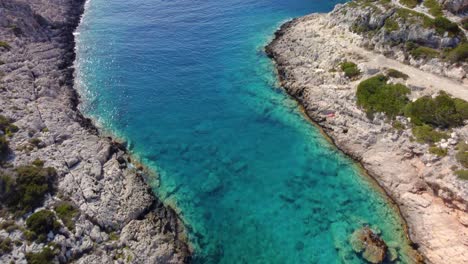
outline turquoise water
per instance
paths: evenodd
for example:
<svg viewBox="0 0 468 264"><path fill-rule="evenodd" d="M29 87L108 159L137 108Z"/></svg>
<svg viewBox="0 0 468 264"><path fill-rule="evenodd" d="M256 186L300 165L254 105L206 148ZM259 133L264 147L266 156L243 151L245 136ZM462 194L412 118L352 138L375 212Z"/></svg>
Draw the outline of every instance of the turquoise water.
<svg viewBox="0 0 468 264"><path fill-rule="evenodd" d="M159 178L153 181L154 190L165 202L176 207L188 227L190 240L195 250L194 263L363 263L352 251L348 243L348 236L357 228L365 224L379 227L385 240L398 248L402 262L407 263L404 231L397 212L360 172L356 164L336 150L301 113L297 104L277 86L272 63L263 52L263 48L279 25L288 19L309 13L330 11L337 2L321 0L223 0L153 0L115 1L91 0L80 28L77 48L78 84L84 97L83 110L101 125L127 141L130 149L144 164L159 172Z"/></svg>

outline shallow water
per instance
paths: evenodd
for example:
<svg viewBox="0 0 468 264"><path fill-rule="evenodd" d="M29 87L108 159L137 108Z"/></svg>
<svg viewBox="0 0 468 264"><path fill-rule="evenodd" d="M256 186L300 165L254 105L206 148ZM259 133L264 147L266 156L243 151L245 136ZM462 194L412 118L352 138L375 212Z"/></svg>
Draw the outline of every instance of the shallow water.
<svg viewBox="0 0 468 264"><path fill-rule="evenodd" d="M171 0L153 0L115 1L91 0L78 33L77 81L85 100L81 108L104 128L127 140L129 147L145 164L159 172L160 178L153 182L155 192L167 203L175 206L188 227L191 242L196 250L195 263L360 263L364 261L353 253L347 241L353 230L365 224L379 227L385 240L400 249L400 261L407 264L405 247L407 243L400 218L381 193L361 175L358 167L350 159L339 153L301 113L295 101L291 99L277 86L272 63L263 52L263 48L279 25L287 19L309 13L330 11L337 1L313 0Z"/></svg>

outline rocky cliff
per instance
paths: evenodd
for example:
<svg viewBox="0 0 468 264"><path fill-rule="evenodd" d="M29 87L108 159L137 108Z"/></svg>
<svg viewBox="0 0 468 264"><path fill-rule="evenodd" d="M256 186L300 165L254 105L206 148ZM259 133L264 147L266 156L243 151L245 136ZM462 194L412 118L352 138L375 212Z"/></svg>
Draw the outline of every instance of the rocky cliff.
<svg viewBox="0 0 468 264"><path fill-rule="evenodd" d="M372 177L382 186L398 205L407 222L410 238L427 263L467 263L468 259L466 240L468 236L468 180L453 172L463 166L459 152L466 156L466 150L459 150L468 138L468 127L467 122L448 131L439 130L444 139L436 139L430 143L415 140L414 126L409 118L401 115L390 118L379 112L370 114L358 105L356 96L359 83L372 77L379 76L388 84L408 90L408 101L412 102L420 98L432 98L443 92L468 101L468 87L466 83L466 59L454 62L442 56L416 58L406 47L406 43L413 42L441 53L447 51L444 47L461 45L466 37L462 33L452 34L438 31L434 25L427 26L411 19L422 18L421 13L411 13L410 21L396 16L402 7L389 1L356 1L338 6L330 14L317 14L295 19L283 25L266 49L267 53L276 63L281 86L304 106L305 111L330 137L339 148L362 164ZM385 27L390 18L396 22L390 30ZM347 65L352 65L353 71L346 71Z"/></svg>
<svg viewBox="0 0 468 264"><path fill-rule="evenodd" d="M0 190L2 212L0 216L0 263L22 263L38 261L66 263L72 261L79 263L184 263L190 260L190 249L186 243L184 227L174 211L156 199L144 179L148 174L139 166L133 164L124 147L107 137L102 137L89 120L83 117L77 109L79 99L73 87L73 77L74 45L73 32L79 22L84 6L84 0L1 0L0 5L0 140L1 147ZM23 195L15 196L19 191Z"/></svg>

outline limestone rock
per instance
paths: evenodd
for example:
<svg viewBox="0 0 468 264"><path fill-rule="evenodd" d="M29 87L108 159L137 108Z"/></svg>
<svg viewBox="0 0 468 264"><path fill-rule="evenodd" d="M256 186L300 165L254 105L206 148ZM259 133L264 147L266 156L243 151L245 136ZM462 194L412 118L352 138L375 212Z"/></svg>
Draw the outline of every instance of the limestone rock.
<svg viewBox="0 0 468 264"><path fill-rule="evenodd" d="M367 260L368 262L373 263L382 263L385 258L387 250L387 246L383 240L368 227L364 227L357 230L351 235L350 242L354 251L357 253L361 253L363 258Z"/></svg>

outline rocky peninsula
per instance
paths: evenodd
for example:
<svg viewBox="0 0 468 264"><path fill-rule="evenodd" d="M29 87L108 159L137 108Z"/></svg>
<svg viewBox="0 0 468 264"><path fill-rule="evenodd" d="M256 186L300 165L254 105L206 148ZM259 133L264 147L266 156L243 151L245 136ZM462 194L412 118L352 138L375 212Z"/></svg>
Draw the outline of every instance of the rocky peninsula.
<svg viewBox="0 0 468 264"><path fill-rule="evenodd" d="M134 163L122 144L100 134L89 119L85 118L77 109L79 97L73 87L74 38L73 33L84 10L85 0L1 0L0 5L0 177L0 263L69 263L185 263L190 260L191 250L186 242L185 229L174 210L158 201L145 181L147 173L142 166Z"/></svg>
<svg viewBox="0 0 468 264"><path fill-rule="evenodd" d="M427 263L468 263L468 179L466 166L468 131L466 106L468 98L466 22L459 13L466 12L468 5L467 1L427 1L358 0L338 5L329 14L313 14L287 22L277 31L274 40L266 47L266 52L276 63L281 86L302 104L306 113L332 140L338 148L358 161L398 205L407 224L410 238ZM439 111L444 107L451 110L449 115Z"/></svg>

